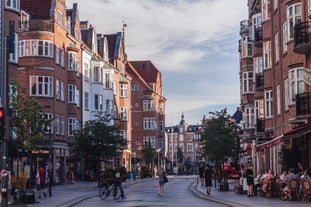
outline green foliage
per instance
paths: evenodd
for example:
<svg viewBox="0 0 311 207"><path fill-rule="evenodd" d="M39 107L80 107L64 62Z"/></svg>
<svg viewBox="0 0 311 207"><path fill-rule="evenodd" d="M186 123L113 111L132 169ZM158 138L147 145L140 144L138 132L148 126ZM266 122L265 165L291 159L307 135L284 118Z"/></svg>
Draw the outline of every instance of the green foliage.
<svg viewBox="0 0 311 207"><path fill-rule="evenodd" d="M126 146L127 141L123 139L120 135L119 126L110 124L113 119L111 116L101 113L96 115L96 119L87 121L84 126L84 128L80 131L75 132L75 140L73 143L73 150L77 157L87 157L95 159L104 158L108 159L115 156L116 152Z"/></svg>
<svg viewBox="0 0 311 207"><path fill-rule="evenodd" d="M227 113L226 109L219 112L210 112L212 115L212 119L205 128L202 134L201 140L203 147L203 152L207 159L211 161L215 161L217 166L226 161L230 157L234 157L236 154L236 140L238 139L237 126L231 122L230 117Z"/></svg>
<svg viewBox="0 0 311 207"><path fill-rule="evenodd" d="M144 160L146 163L147 164L151 163L156 155L156 151L152 146L150 142L147 142L144 147L142 151L142 152L144 159Z"/></svg>
<svg viewBox="0 0 311 207"><path fill-rule="evenodd" d="M180 166L181 164L182 166L183 160L184 162L184 157L183 152L180 147L177 147L177 160Z"/></svg>
<svg viewBox="0 0 311 207"><path fill-rule="evenodd" d="M12 89L13 93L10 94L10 105L12 109L12 133L15 137L12 138L13 146L18 146L30 150L43 146L45 141L45 136L46 130L50 125L52 120L47 120L44 115L43 109L49 107L47 106L43 107L36 98L27 96L26 89L20 85L15 81L13 84Z"/></svg>

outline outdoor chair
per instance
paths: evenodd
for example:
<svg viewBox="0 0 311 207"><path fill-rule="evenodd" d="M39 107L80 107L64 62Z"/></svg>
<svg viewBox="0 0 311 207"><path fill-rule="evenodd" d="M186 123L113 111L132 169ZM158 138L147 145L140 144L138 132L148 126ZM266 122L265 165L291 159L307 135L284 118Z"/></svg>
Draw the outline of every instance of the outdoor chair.
<svg viewBox="0 0 311 207"><path fill-rule="evenodd" d="M290 196L291 194L292 199L299 200L299 180L297 179L291 179L289 182L288 187L290 191Z"/></svg>
<svg viewBox="0 0 311 207"><path fill-rule="evenodd" d="M278 192L277 185L276 186L276 182L273 178L271 181L270 179L267 183L266 192L267 190L266 195L266 197L269 198L271 198L275 196Z"/></svg>
<svg viewBox="0 0 311 207"><path fill-rule="evenodd" d="M302 192L302 201L309 200L311 196L311 181L308 179L303 179L301 180Z"/></svg>

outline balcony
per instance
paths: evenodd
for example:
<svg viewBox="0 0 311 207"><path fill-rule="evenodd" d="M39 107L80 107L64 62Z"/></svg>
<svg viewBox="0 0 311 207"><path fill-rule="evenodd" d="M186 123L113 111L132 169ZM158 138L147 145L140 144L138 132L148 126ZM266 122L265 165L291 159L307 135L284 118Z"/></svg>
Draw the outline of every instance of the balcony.
<svg viewBox="0 0 311 207"><path fill-rule="evenodd" d="M257 133L263 133L265 129L265 123L264 119L257 119L256 122L256 129Z"/></svg>
<svg viewBox="0 0 311 207"><path fill-rule="evenodd" d="M303 93L296 95L296 116L305 115L311 115L311 94L310 92L308 93Z"/></svg>
<svg viewBox="0 0 311 207"><path fill-rule="evenodd" d="M296 25L294 29L294 52L300 54L306 54L311 52L311 36L310 29L311 22L307 21L308 22L302 22Z"/></svg>
<svg viewBox="0 0 311 207"><path fill-rule="evenodd" d="M255 47L261 48L263 44L263 43L262 39L263 41L262 27L259 27L255 29L254 39L254 43Z"/></svg>
<svg viewBox="0 0 311 207"><path fill-rule="evenodd" d="M264 86L264 77L263 73L259 73L257 74L256 75L256 90L263 90Z"/></svg>

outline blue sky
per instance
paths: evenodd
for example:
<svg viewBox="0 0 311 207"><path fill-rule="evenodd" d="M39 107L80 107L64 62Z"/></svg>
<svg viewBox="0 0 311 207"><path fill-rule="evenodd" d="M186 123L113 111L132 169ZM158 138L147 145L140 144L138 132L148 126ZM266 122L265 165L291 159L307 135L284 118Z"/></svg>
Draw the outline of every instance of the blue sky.
<svg viewBox="0 0 311 207"><path fill-rule="evenodd" d="M110 34L122 31L123 20L127 25L125 32L125 43L126 51L129 60L151 60L162 74L164 94L167 99L166 108L166 126L177 125L183 112L187 124L198 124L204 115L208 117L210 112L219 111L226 108L230 114L234 113L239 105L240 98L239 73L239 60L238 45L240 25L241 20L247 19L247 0L88 0L67 0L67 7L72 8L72 3L78 3L81 21L88 20L95 28L98 33Z"/></svg>

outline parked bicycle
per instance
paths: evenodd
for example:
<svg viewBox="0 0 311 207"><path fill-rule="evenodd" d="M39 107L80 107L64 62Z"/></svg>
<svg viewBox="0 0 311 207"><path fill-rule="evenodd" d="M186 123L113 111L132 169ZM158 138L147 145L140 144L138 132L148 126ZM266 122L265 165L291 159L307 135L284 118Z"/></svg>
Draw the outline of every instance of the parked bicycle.
<svg viewBox="0 0 311 207"><path fill-rule="evenodd" d="M111 193L113 197L114 196L114 199L119 199L121 197L121 193L119 188L115 186L115 184L114 183L110 185L109 184L108 182L103 182L100 189L99 190L99 197L103 200L105 200ZM115 195L114 194L114 192L116 192Z"/></svg>

